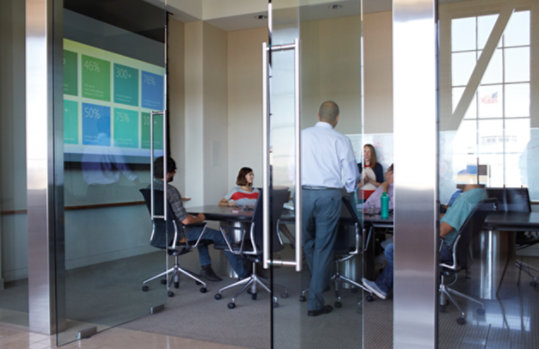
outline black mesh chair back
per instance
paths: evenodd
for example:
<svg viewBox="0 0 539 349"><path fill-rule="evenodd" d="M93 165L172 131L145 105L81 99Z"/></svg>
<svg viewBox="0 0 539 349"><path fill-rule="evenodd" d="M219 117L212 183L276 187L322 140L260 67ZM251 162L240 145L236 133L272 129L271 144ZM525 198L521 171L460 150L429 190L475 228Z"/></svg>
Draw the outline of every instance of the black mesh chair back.
<svg viewBox="0 0 539 349"><path fill-rule="evenodd" d="M156 279L162 278L167 287L167 293L169 297L173 297L174 293L171 289L171 284L175 288L179 288L180 280L180 275L184 275L201 285L200 292L203 293L207 292L206 283L192 272L180 266L178 257L191 251L194 244L186 240L182 223L176 223L176 218L170 204L167 203L167 221L162 218L158 218L154 217L152 221L153 227L150 242L151 246L164 250L169 255L174 257L174 264L166 270L143 281L142 285L142 290L146 293L149 289L149 282ZM159 216L163 217L164 199L164 193L160 190L154 190L154 216ZM151 188L145 188L139 190L143 196L146 205L151 215Z"/></svg>
<svg viewBox="0 0 539 349"><path fill-rule="evenodd" d="M278 225L279 220L284 208L284 204L290 199L290 191L287 189L274 189L271 191L270 204L271 208L270 215L270 242L272 251L282 250L283 246L277 234ZM253 229L254 229L253 234L256 248L259 252L259 255L262 251L263 245L263 196L264 194L261 190L257 202L252 219Z"/></svg>
<svg viewBox="0 0 539 349"><path fill-rule="evenodd" d="M221 299L223 291L236 287L241 287L239 292L233 297L228 305L229 310L235 308L236 304L236 298L241 294L246 291L250 293L253 300L257 298L257 291L259 287L271 294L270 282L261 275L263 272L259 270L263 251L263 200L265 193L261 191L260 192L253 214L250 227L249 242L242 244L247 246L231 252L241 254L251 262L252 270L251 274L247 277L221 288L215 296L216 299ZM290 195L288 188L284 189L274 189L271 191L270 202L271 209L270 218L270 242L271 246L270 250L274 252L283 248L278 232L279 219L282 213L284 205L289 199ZM272 297L274 306L277 306L277 297ZM280 285L273 283L273 288L280 287ZM287 296L289 291L285 290L282 294Z"/></svg>
<svg viewBox="0 0 539 349"><path fill-rule="evenodd" d="M150 242L153 247L164 249L172 244L175 233L175 229L180 229L180 227L175 227L174 220L175 216L169 204L167 204L167 214L168 220L166 221L162 218L153 218L154 232ZM164 193L160 190L154 190L154 216L163 216L163 211ZM151 189L145 187L144 189L140 189L149 212L151 212Z"/></svg>
<svg viewBox="0 0 539 349"><path fill-rule="evenodd" d="M452 262L460 269L466 269L468 266L468 261L470 241L474 234L481 231L483 223L488 215L496 210L496 204L497 200L493 198L487 198L477 204L471 213L467 218L459 230L457 239L455 239L453 249L457 260Z"/></svg>

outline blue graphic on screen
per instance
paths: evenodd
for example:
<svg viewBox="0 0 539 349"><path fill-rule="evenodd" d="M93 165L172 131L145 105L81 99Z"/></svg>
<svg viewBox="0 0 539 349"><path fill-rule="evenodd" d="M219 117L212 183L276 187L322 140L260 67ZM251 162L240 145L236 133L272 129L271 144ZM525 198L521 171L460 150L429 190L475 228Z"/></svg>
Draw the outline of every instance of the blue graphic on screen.
<svg viewBox="0 0 539 349"><path fill-rule="evenodd" d="M110 146L111 142L110 111L110 107L87 103L82 103L82 136L83 144L88 145L95 145Z"/></svg>
<svg viewBox="0 0 539 349"><path fill-rule="evenodd" d="M141 71L141 103L142 107L154 110L163 110L164 88L164 83L163 76L144 71Z"/></svg>

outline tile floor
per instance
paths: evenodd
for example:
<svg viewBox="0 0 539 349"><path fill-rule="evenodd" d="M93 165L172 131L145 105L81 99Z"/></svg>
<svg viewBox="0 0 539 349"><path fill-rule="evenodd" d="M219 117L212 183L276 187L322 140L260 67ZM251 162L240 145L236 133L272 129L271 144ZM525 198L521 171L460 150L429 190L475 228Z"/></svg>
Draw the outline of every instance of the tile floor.
<svg viewBox="0 0 539 349"><path fill-rule="evenodd" d="M99 348L108 349L159 349L182 348L213 349L240 349L241 347L220 344L196 340L151 333L118 328L113 328L97 335L89 338L62 346L65 349L95 349ZM56 348L55 336L28 332L25 328L4 324L0 324L0 348L21 349L51 349Z"/></svg>

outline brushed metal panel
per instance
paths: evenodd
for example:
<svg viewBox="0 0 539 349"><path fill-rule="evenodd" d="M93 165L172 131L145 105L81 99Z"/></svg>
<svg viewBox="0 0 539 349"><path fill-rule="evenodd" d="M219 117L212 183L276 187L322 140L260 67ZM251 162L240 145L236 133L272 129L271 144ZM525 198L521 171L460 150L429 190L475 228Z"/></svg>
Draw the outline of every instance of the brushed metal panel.
<svg viewBox="0 0 539 349"><path fill-rule="evenodd" d="M435 2L431 0L393 0L393 66L394 88L394 154L396 170L395 178L394 289L394 348L431 348L437 346L437 257L436 253L437 239L437 125L436 84L436 51Z"/></svg>
<svg viewBox="0 0 539 349"><path fill-rule="evenodd" d="M31 331L49 334L55 331L54 274L54 228L56 223L54 182L53 178L55 165L54 150L55 143L54 136L54 85L53 15L55 8L55 0L26 0L26 69L26 138L27 168L28 250L28 286L29 308L29 326ZM61 101L59 105L61 111Z"/></svg>

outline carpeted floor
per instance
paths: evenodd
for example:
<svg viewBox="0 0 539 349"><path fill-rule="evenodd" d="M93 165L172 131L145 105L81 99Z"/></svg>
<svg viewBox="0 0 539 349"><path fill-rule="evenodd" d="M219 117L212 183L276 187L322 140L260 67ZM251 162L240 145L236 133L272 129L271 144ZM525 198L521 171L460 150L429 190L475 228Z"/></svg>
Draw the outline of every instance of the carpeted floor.
<svg viewBox="0 0 539 349"><path fill-rule="evenodd" d="M165 286L156 281L152 284L149 292L141 292L141 281L163 269L163 253L157 252L134 258L77 269L66 274L65 301L62 306L68 320L62 323L64 328L59 337L59 343L68 343L76 340L78 331L94 326L100 331L113 326L205 341L254 348L270 348L273 340L274 348L359 348L363 342L365 348L392 348L393 300L365 302L360 292L348 289L343 292L343 306L327 315L312 318L306 316L306 304L299 301L299 292L307 286L308 272L303 272L300 277L290 268L275 268L275 282L289 286L289 298L279 297L278 307L273 308L269 294L260 291L255 301L246 293L237 299L235 309L228 309L227 305L233 292L224 293L222 300L215 300L214 295L218 288L234 280L229 278L217 283L208 283L208 293L201 293L193 281L183 278L180 287L172 298L166 297ZM458 315L454 306L447 306L447 312L439 314L439 348L539 348L539 304L538 289L529 285L530 277L522 273L521 283L517 285L518 271L510 264L497 299L485 301L486 314L480 316L476 311L476 306L459 299L467 314L467 325L458 325L455 321ZM25 313L26 283L17 283L2 291L0 299L0 316L11 316ZM453 287L471 294L477 293L477 271L472 269L470 279L460 279ZM228 271L219 252L212 251L215 269L222 275L226 275ZM198 272L198 260L196 252L182 258L182 265ZM150 306L165 304L164 311L149 316ZM526 262L539 267L539 257L523 257ZM324 294L327 302L332 304L335 298L331 290Z"/></svg>

